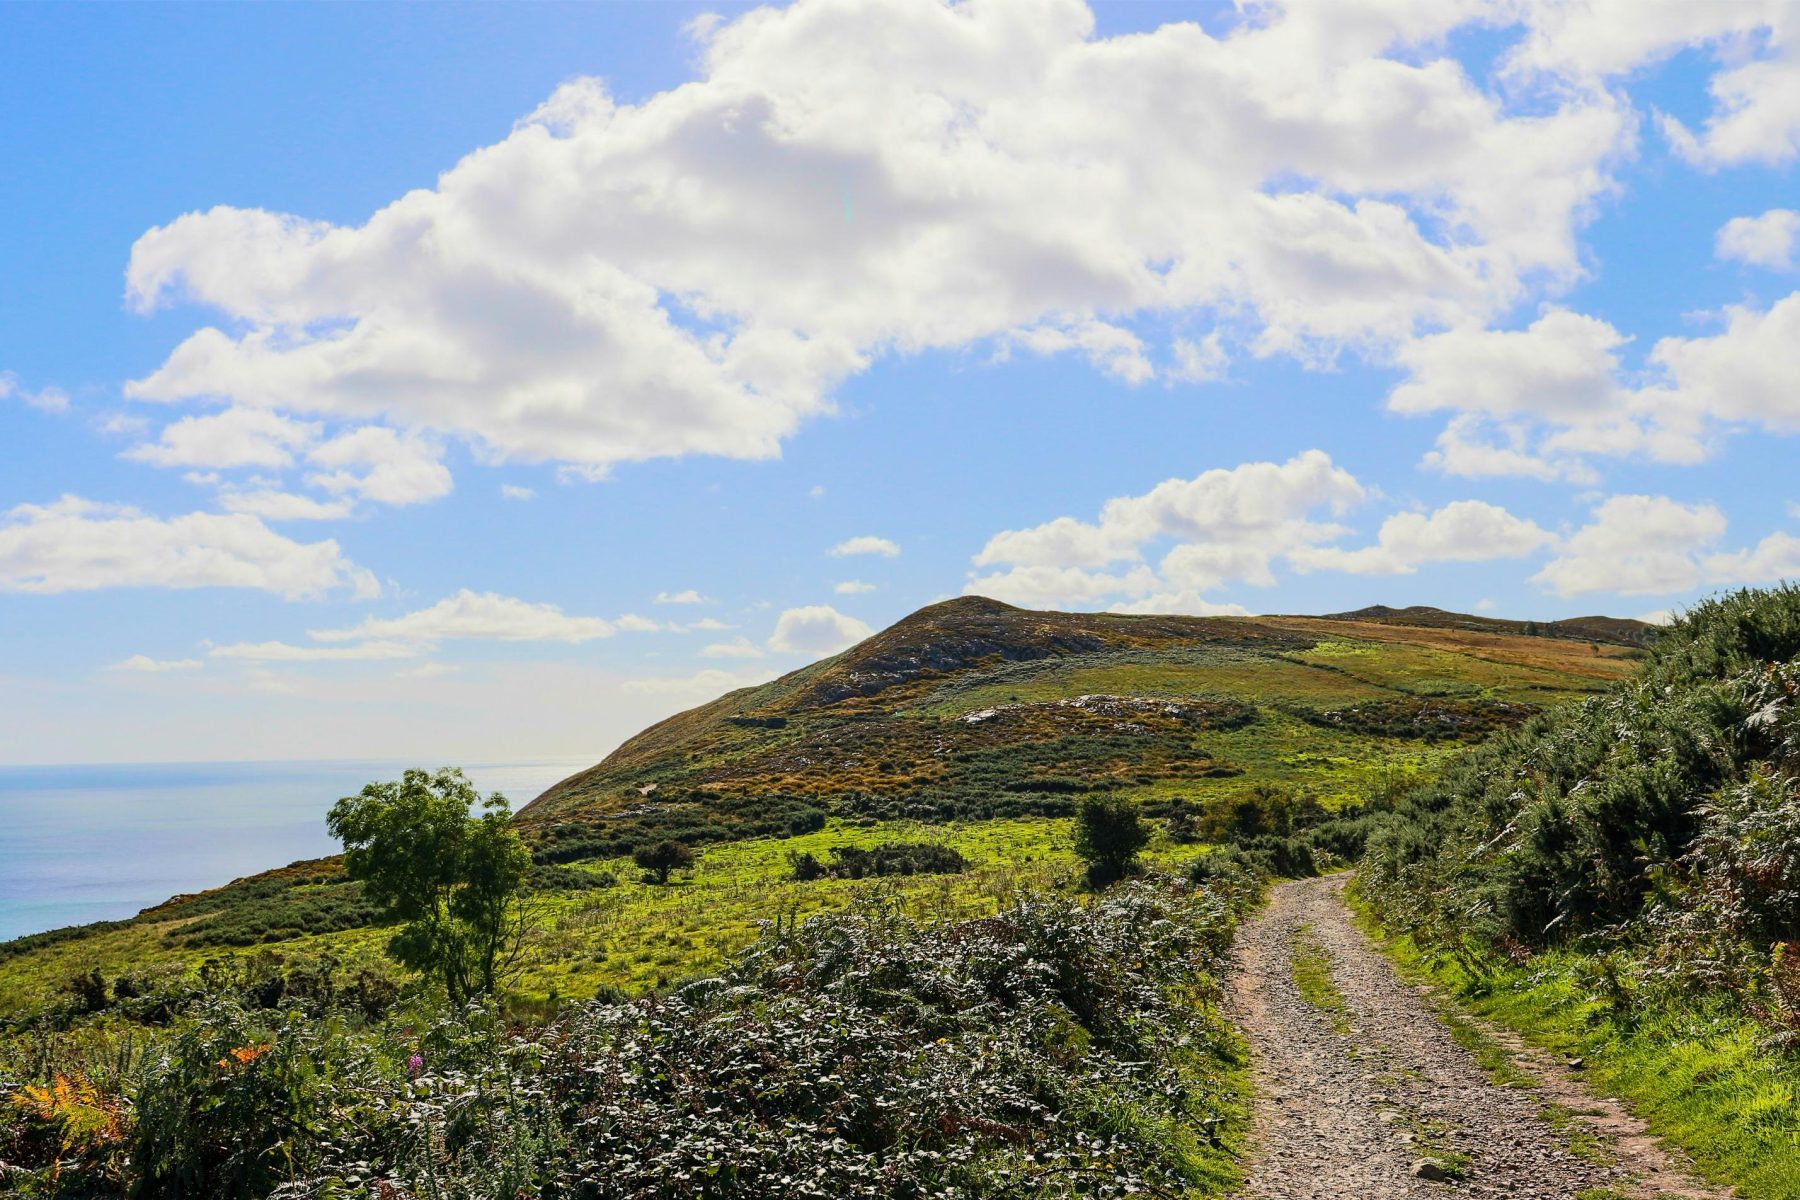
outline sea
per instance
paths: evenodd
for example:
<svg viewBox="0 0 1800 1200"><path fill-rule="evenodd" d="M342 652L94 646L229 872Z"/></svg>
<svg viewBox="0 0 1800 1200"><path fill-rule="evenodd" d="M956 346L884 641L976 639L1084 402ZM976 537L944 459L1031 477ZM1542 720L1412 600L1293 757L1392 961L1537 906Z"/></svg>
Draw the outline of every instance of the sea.
<svg viewBox="0 0 1800 1200"><path fill-rule="evenodd" d="M326 832L325 817L333 802L372 781L396 779L408 764L369 762L260 762L73 766L0 766L0 941L65 926L128 917L171 896L218 886L256 872L336 852L340 848ZM593 759L547 759L462 765L481 794L500 791L519 809L552 784L592 764Z"/></svg>

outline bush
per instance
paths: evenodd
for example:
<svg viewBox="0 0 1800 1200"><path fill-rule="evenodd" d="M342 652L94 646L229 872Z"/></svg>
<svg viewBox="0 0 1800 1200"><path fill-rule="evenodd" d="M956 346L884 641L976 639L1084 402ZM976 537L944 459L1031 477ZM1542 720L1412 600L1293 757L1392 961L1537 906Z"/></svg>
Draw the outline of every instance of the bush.
<svg viewBox="0 0 1800 1200"><path fill-rule="evenodd" d="M869 877L956 874L968 869L969 863L960 853L943 844L924 842L892 842L865 849L850 847L833 848L831 862L823 863L809 852L788 855L793 879L803 881L824 877L858 879Z"/></svg>
<svg viewBox="0 0 1800 1200"><path fill-rule="evenodd" d="M1786 1011L1787 947L1800 940L1800 624L1800 587L1738 592L1697 606L1658 638L1636 676L1597 697L1538 717L1460 758L1436 784L1413 793L1390 813L1370 813L1340 831L1343 843L1366 842L1362 887L1390 919L1479 971L1472 955L1497 952L1516 958L1552 944L1575 942L1610 951L1632 948L1644 977L1737 995L1751 1010ZM1625 979L1627 957L1609 961L1610 978Z"/></svg>
<svg viewBox="0 0 1800 1200"><path fill-rule="evenodd" d="M1084 796L1077 805L1074 838L1074 852L1086 864L1088 882L1097 889L1135 872L1137 855L1149 841L1149 832L1143 823L1136 803L1127 798L1103 794Z"/></svg>
<svg viewBox="0 0 1800 1200"><path fill-rule="evenodd" d="M220 1002L197 1012L152 1059L135 1092L136 1126L132 1137L133 1195L158 1200L249 1200L268 1196L278 1185L312 1176L331 1149L319 1134L331 1127L354 1153L363 1149L356 1135L359 1120L368 1118L361 1101L379 1085L370 1062L343 1042L331 1024L317 1024L296 1011L267 1026L233 1003Z"/></svg>
<svg viewBox="0 0 1800 1200"><path fill-rule="evenodd" d="M651 846L641 847L632 854L633 863L647 873L645 879L666 885L672 871L691 867L696 859L694 852L682 842L666 840Z"/></svg>
<svg viewBox="0 0 1800 1200"><path fill-rule="evenodd" d="M720 975L659 998L580 1005L541 1030L510 1028L490 1005L404 1021L364 1037L293 1012L273 1017L214 1002L185 1017L129 1085L64 1089L83 1112L115 1113L119 1153L58 1153L52 1127L21 1126L25 1080L0 1068L0 1148L22 1193L208 1200L392 1197L788 1200L796 1195L864 1200L953 1196L982 1200L1187 1194L1199 1180L1196 1131L1218 1130L1232 1101L1215 1077L1236 1064L1235 1038L1217 1015L1215 985L1245 893L1224 886L1195 891L1166 878L1132 882L1086 905L1066 898L1028 897L985 919L921 926L885 901L770 929Z"/></svg>

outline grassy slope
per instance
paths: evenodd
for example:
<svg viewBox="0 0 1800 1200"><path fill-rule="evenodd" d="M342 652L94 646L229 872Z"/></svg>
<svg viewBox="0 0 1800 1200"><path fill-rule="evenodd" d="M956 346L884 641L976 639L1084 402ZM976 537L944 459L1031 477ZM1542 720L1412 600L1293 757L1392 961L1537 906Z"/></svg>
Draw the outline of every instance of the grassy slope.
<svg viewBox="0 0 1800 1200"><path fill-rule="evenodd" d="M1794 1061L1766 1048L1766 1033L1744 1017L1697 1001L1623 1019L1599 993L1597 964L1592 957L1570 950L1551 951L1477 979L1451 959L1425 954L1411 936L1383 929L1367 904L1355 904L1360 920L1407 974L1436 982L1474 1013L1508 1027L1542 1048L1584 1060L1584 1072L1594 1088L1621 1098L1660 1136L1684 1150L1708 1179L1736 1187L1745 1200L1793 1200L1800 1195L1800 1072Z"/></svg>
<svg viewBox="0 0 1800 1200"><path fill-rule="evenodd" d="M1449 708L1485 703L1545 705L1600 688L1632 667L1627 647L1466 630L1304 618L1144 618L1025 613L985 601L961 601L926 609L854 650L762 687L735 693L647 729L599 766L564 783L521 813L522 828L540 843L556 825L605 830L624 820L718 821L795 799L836 814L816 833L708 844L692 877L666 889L643 885L619 858L574 857L575 870L611 870L623 883L611 889L546 893L547 919L530 952L521 992L535 998L588 996L602 984L637 990L703 970L752 939L759 921L844 904L858 891L894 886L921 912L984 912L1011 891L1072 874L1055 809L1073 798L1031 787L1109 787L1148 802L1226 800L1262 785L1312 793L1329 806L1437 767L1462 742L1375 734L1320 718L1374 702ZM355 915L353 890L329 863L256 877L232 888L159 906L137 919L10 955L0 946L0 1018L43 1006L78 972L184 972L206 957L277 953L291 961L329 952L349 964L379 964L383 932L363 927L295 937L284 923L303 905L325 930ZM916 837L945 840L977 864L966 876L897 881L787 881L787 853ZM946 824L857 818L847 797L878 797L892 809L920 803ZM1026 812L984 820L961 805L997 795ZM221 930L269 940L259 948L220 946ZM1127 701L1084 706L1060 703L1094 693ZM962 719L997 707L992 719Z"/></svg>

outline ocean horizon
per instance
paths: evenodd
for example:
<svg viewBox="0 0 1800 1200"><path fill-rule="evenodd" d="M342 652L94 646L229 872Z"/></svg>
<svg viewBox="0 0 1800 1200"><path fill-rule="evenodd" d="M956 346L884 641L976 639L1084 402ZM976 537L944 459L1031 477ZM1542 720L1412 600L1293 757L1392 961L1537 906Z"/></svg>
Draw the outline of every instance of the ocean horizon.
<svg viewBox="0 0 1800 1200"><path fill-rule="evenodd" d="M61 927L129 917L176 894L196 892L292 862L334 853L340 848L326 831L325 816L334 801L372 781L396 778L410 763L371 761L302 761L0 766L0 916L0 941ZM499 790L518 809L556 781L592 764L593 758L545 758L461 765L482 794Z"/></svg>

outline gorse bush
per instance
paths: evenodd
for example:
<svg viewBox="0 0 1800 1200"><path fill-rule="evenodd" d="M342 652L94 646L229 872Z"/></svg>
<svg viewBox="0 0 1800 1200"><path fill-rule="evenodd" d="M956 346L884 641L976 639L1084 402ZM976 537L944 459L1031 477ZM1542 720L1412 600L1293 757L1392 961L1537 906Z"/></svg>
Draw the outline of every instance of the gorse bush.
<svg viewBox="0 0 1800 1200"><path fill-rule="evenodd" d="M1605 936L1609 944L1646 947L1645 969L1698 986L1727 988L1755 1002L1780 974L1773 966L1800 935L1800 588L1740 592L1701 604L1661 635L1635 678L1578 705L1543 715L1473 751L1366 833L1365 888L1386 914L1431 943L1473 957L1484 948L1519 955L1544 946Z"/></svg>
<svg viewBox="0 0 1800 1200"><path fill-rule="evenodd" d="M1150 840L1150 831L1143 821L1136 802L1127 798L1108 795L1084 796L1077 806L1074 833L1074 852L1087 866L1087 879L1092 886L1102 887L1137 870L1137 856Z"/></svg>
<svg viewBox="0 0 1800 1200"><path fill-rule="evenodd" d="M1235 1101L1216 1081L1238 1051L1213 1006L1215 976L1249 892L1241 879L1201 891L1150 878L1126 885L1091 903L1034 896L991 918L931 926L915 923L884 902L798 924L777 924L720 976L630 1004L589 1003L536 1030L511 1029L481 1005L420 1025L391 1024L362 1034L300 1013L259 1014L227 1001L199 1006L128 1077L82 1094L87 1109L109 1115L70 1132L28 1111L41 1085L0 1068L0 1152L21 1195L225 1198L465 1198L762 1197L1111 1196L1182 1191L1204 1175L1210 1142Z"/></svg>

